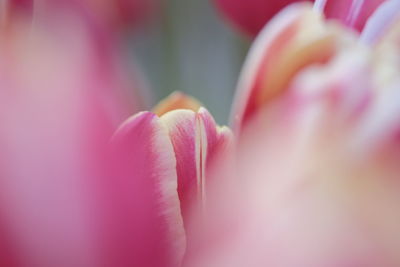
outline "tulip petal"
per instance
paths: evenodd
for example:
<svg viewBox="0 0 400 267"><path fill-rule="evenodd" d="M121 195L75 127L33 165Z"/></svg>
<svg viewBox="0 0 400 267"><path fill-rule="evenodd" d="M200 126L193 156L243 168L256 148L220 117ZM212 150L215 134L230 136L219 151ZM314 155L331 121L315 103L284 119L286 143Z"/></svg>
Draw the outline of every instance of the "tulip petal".
<svg viewBox="0 0 400 267"><path fill-rule="evenodd" d="M191 266L325 266L398 266L400 261L398 252L400 237L397 227L400 215L396 207L399 200L398 160L399 120L399 80L390 88L376 88L375 71L372 67L374 55L368 47L358 43L354 48L341 51L327 65L312 67L297 75L287 93L277 101L263 109L265 116L252 123L239 141L241 146L236 163L236 176L232 180L241 181L236 185L238 194L226 194L226 186L222 185L213 192L224 199L216 203L217 210L210 219L211 227L205 231L199 225L204 225L203 220L193 228L206 241L193 257L197 258ZM376 157L376 144L387 141L387 136L395 137L397 142L391 149L396 157ZM240 217L240 227L231 227ZM221 235L228 227L229 235ZM207 252L203 255L202 248Z"/></svg>
<svg viewBox="0 0 400 267"><path fill-rule="evenodd" d="M178 109L188 109L197 112L201 106L201 102L200 104L195 98L188 96L183 93L179 92L174 92L166 98L158 103L153 109L153 112L159 116L161 116L170 111Z"/></svg>
<svg viewBox="0 0 400 267"><path fill-rule="evenodd" d="M319 9L324 12L327 18L333 19L341 21L345 25L355 29L361 32L365 24L368 19L372 14L377 7L385 1L385 0L325 0L316 0L315 6Z"/></svg>
<svg viewBox="0 0 400 267"><path fill-rule="evenodd" d="M368 44L373 44L381 39L387 31L394 23L400 19L400 1L396 0L387 1L382 4L374 13L368 20L360 38L364 42Z"/></svg>
<svg viewBox="0 0 400 267"><path fill-rule="evenodd" d="M197 115L198 117L198 121L202 131L202 138L205 139L202 143L206 142L206 154L204 154L208 157L204 159L207 159L206 165L207 164L213 154L216 147L218 141L218 137L217 126L215 121L211 114L204 108L200 108Z"/></svg>
<svg viewBox="0 0 400 267"><path fill-rule="evenodd" d="M283 8L287 5L295 2L299 2L299 0L274 0L270 1L260 0L215 0L216 4L225 15L242 31L250 36L256 36L267 22L277 13Z"/></svg>
<svg viewBox="0 0 400 267"><path fill-rule="evenodd" d="M206 109L200 108L198 113L188 110L177 110L169 112L162 116L161 119L169 130L170 135L175 152L177 162L178 190L185 227L187 227L188 218L192 210L192 204L204 208L206 204L208 182L208 172L211 165L232 140L229 135L230 131L225 128L219 130L213 118Z"/></svg>
<svg viewBox="0 0 400 267"><path fill-rule="evenodd" d="M231 122L235 131L240 129L244 121L248 119L254 112L281 93L289 86L292 78L304 69L310 66L327 62L334 54L338 47L344 43L346 38L337 36L341 29L333 25L325 25L321 17L315 12L314 13L308 4L293 4L284 10L279 14L264 29L255 42L250 52L245 64L239 81L237 93L231 116Z"/></svg>
<svg viewBox="0 0 400 267"><path fill-rule="evenodd" d="M110 220L114 225L115 234L111 249L114 254L109 266L179 266L183 256L185 245L185 239L177 192L177 184L176 163L173 148L167 130L156 115L149 112L143 112L133 117L123 124L115 135L112 141L115 155L116 175L110 185L115 188L115 193L110 195L112 200L118 209Z"/></svg>
<svg viewBox="0 0 400 267"><path fill-rule="evenodd" d="M184 219L184 223L189 210L190 203L196 201L198 197L197 187L198 181L198 173L199 166L197 154L196 135L196 113L190 110L177 110L164 114L161 119L168 129L169 133L174 149L176 157L176 167L178 183L178 190L181 206L182 215Z"/></svg>

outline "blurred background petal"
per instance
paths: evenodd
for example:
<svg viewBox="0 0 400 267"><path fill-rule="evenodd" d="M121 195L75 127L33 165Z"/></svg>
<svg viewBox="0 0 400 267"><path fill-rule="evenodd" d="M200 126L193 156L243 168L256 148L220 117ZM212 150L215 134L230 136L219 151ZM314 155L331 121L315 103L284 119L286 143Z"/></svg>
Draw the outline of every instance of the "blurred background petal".
<svg viewBox="0 0 400 267"><path fill-rule="evenodd" d="M368 18L370 17L375 10L380 5L387 0L349 0L319 0L315 2L327 2L321 5L325 7L321 8L328 18L338 20L348 27L353 28L360 32L362 31Z"/></svg>
<svg viewBox="0 0 400 267"><path fill-rule="evenodd" d="M292 3L296 2L300 2L303 0L213 0L220 9L225 16L231 20L231 22L241 30L250 36L256 36L267 22L277 13L286 6Z"/></svg>

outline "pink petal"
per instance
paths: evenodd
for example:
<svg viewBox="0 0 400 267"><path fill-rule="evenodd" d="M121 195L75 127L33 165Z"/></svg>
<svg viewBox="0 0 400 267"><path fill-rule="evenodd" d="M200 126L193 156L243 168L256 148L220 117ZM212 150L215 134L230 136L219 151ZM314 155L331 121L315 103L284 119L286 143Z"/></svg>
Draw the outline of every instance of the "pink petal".
<svg viewBox="0 0 400 267"><path fill-rule="evenodd" d="M234 137L232 131L228 127L224 126L217 126L211 114L204 108L199 108L198 115L204 125L204 129L206 133L207 139L207 143L206 172L212 174L217 171L221 171L223 173L227 173L226 164L232 160L233 151L234 147ZM207 183L219 183L223 181L225 177L220 177L216 178L216 175L211 175L211 178L207 173ZM218 179L218 181L214 181L209 179Z"/></svg>
<svg viewBox="0 0 400 267"><path fill-rule="evenodd" d="M197 133L196 124L196 113L189 110L176 110L167 113L161 117L162 122L166 125L174 148L176 160L176 168L178 183L178 188L177 186L182 214L184 221L190 211L190 205L198 199L198 179L199 159L197 155L198 150L196 138Z"/></svg>
<svg viewBox="0 0 400 267"><path fill-rule="evenodd" d="M199 123L198 127L199 126L202 132L201 133L201 138L204 139L202 146L207 150L203 151L202 152L203 155L205 152L205 158L204 156L206 167L210 160L211 161L217 147L217 142L219 141L218 137L219 138L217 130L217 126L215 121L211 114L204 108L200 108L197 115L198 117Z"/></svg>
<svg viewBox="0 0 400 267"><path fill-rule="evenodd" d="M304 3L302 4L294 4L286 8L273 19L263 30L252 46L244 66L239 80L238 87L231 115L231 122L235 131L239 131L245 122L259 110L268 103L286 90L290 84L293 77L303 70L312 65L323 64L328 61L337 48L340 39L337 35L339 31L328 29L319 15L312 11L310 5Z"/></svg>
<svg viewBox="0 0 400 267"><path fill-rule="evenodd" d="M78 43L84 42L88 49L85 55L88 59L84 62L89 65L87 72L82 73L88 80L88 88L92 88L108 110L118 125L131 114L136 112L143 108L143 100L137 87L142 84L140 71L135 70L136 66L132 63L124 60L120 49L116 49L119 45L119 37L114 30L110 30L107 19L102 17L103 14L96 14L102 9L116 5L115 1L101 0L97 1L85 0L45 0L41 1L31 0L15 0L6 2L4 18L0 23L5 22L5 27L1 27L2 32L7 36L8 32L19 31L22 23L26 27L45 27L48 32L56 35L61 31L66 32L58 38L64 38L66 43L73 38L79 39ZM41 17L33 22L33 14L36 9L35 17ZM134 69L133 74L127 72L129 68ZM105 14L113 13L109 9ZM111 7L111 10L117 9Z"/></svg>
<svg viewBox="0 0 400 267"><path fill-rule="evenodd" d="M398 82L391 88L374 88L375 71L371 66L371 51L358 43L351 49L342 51L326 65L311 67L296 76L290 88L275 102L264 109L258 120L251 121L241 139L236 164L231 167L236 170L231 180L237 181L235 195L226 194L226 185L221 185L211 191L219 202L214 202L216 210L208 220L212 224L205 230L199 225L204 225L203 220L193 227L206 242L193 256L190 266L279 266L319 267L352 266L397 266L400 262L398 253L400 238L397 228L400 214L396 207L399 200L398 162L398 142L392 151L397 150L395 156L386 153L384 158L377 157L375 147L377 141L383 141L399 127Z"/></svg>
<svg viewBox="0 0 400 267"><path fill-rule="evenodd" d="M285 6L294 2L299 2L299 0L273 0L269 1L263 0L215 0L217 5L226 16L241 30L245 33L253 37L257 35L268 21Z"/></svg>
<svg viewBox="0 0 400 267"><path fill-rule="evenodd" d="M0 244L11 260L2 257L1 261L13 262L6 266L41 266L45 267L58 266L98 266L102 253L99 252L97 239L100 233L96 231L101 216L92 205L97 196L97 189L104 174L103 170L105 165L102 159L106 143L112 134L114 121L93 89L96 79L90 75L93 65L87 40L75 32L68 31L68 27L59 27L56 35L46 27L27 27L21 23L7 33L13 34L2 34L0 40L0 148L0 219L0 232L6 235L0 240ZM69 44L64 40L74 40L74 46Z"/></svg>
<svg viewBox="0 0 400 267"><path fill-rule="evenodd" d="M368 19L372 14L377 7L386 0L317 0L316 5L319 9L323 10L327 18L331 19L335 19L340 21L347 26L355 29L361 32L365 24Z"/></svg>
<svg viewBox="0 0 400 267"><path fill-rule="evenodd" d="M105 244L109 245L107 252L110 259L108 266L179 266L183 256L185 245L185 237L182 222L177 191L177 179L175 155L167 130L156 115L147 112L137 114L124 123L114 136L112 143L115 155L116 175L109 183L111 214L109 214L107 230L112 229L110 239L105 239Z"/></svg>
<svg viewBox="0 0 400 267"><path fill-rule="evenodd" d="M230 131L225 129L223 131L219 130L213 118L204 108L200 108L198 113L188 110L176 110L165 114L161 118L169 130L170 135L174 148L177 161L178 187L178 191L181 204L182 214L186 229L188 222L188 218L193 210L193 205L200 208L205 206L207 202L208 178L208 172L210 167L217 158L226 148L231 140L229 136Z"/></svg>
<svg viewBox="0 0 400 267"><path fill-rule="evenodd" d="M387 1L382 4L373 14L368 20L364 29L361 36L361 40L368 44L373 44L379 41L395 23L400 21L400 1L396 0Z"/></svg>

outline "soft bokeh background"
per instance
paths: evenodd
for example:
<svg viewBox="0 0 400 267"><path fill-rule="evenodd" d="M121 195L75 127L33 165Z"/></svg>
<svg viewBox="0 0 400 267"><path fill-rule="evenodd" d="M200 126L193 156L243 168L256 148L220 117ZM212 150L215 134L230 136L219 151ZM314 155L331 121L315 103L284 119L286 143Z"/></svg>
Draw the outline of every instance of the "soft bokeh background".
<svg viewBox="0 0 400 267"><path fill-rule="evenodd" d="M223 124L227 123L230 108L241 66L249 45L249 40L234 31L217 10L212 1L204 0L164 0L157 19L149 24L134 31L128 30L128 42L131 58L139 67L143 73L147 84L151 89L151 95L149 99L149 105L153 105L159 100L177 90L187 93L199 99L211 112L215 117L218 123Z"/></svg>

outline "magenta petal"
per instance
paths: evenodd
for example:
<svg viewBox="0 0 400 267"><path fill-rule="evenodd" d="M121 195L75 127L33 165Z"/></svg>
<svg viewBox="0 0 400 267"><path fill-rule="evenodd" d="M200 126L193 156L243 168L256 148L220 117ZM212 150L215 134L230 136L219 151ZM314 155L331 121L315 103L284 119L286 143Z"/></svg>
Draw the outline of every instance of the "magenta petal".
<svg viewBox="0 0 400 267"><path fill-rule="evenodd" d="M198 111L198 116L204 128L203 132L204 131L207 137L207 145L206 149L207 161L207 167L215 161L215 157L219 154L220 150L223 150L225 145L230 142L229 136L230 130L227 130L227 128L222 128L225 130L221 130L221 128L217 127L216 123L214 119L210 113L204 108L200 108L199 113Z"/></svg>
<svg viewBox="0 0 400 267"><path fill-rule="evenodd" d="M295 2L299 2L299 0L272 0L268 1L264 0L215 0L216 4L227 17L241 30L247 34L251 36L256 36L267 22L278 12L283 8L288 5Z"/></svg>
<svg viewBox="0 0 400 267"><path fill-rule="evenodd" d="M346 25L359 31L362 31L367 20L378 6L386 0L322 0L315 1L318 8L323 10L327 18L336 19L340 21Z"/></svg>
<svg viewBox="0 0 400 267"><path fill-rule="evenodd" d="M177 186L176 163L173 148L166 129L157 116L149 112L143 112L133 117L123 124L112 140L115 158L115 176L110 183L110 197L111 213L109 219L109 223L113 230L107 240L110 246L108 252L110 257L108 266L179 266L183 256L185 244L185 239L177 192Z"/></svg>
<svg viewBox="0 0 400 267"><path fill-rule="evenodd" d="M169 133L174 149L176 157L176 168L178 180L178 191L182 214L184 221L189 215L191 203L197 200L198 194L197 188L198 178L198 171L199 167L198 160L196 153L197 146L196 145L196 113L190 110L175 110L162 115L161 119L168 129Z"/></svg>

